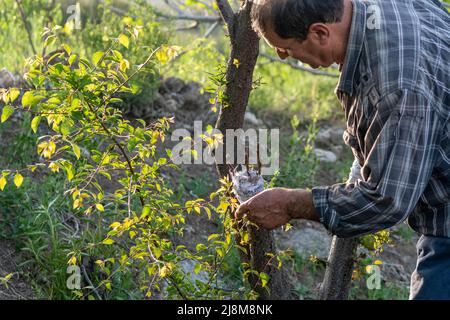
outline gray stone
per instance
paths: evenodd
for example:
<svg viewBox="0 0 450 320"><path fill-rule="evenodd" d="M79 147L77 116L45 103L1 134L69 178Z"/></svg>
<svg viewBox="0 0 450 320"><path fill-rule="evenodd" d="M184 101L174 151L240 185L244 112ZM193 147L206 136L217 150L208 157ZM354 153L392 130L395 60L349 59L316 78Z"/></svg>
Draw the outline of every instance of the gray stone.
<svg viewBox="0 0 450 320"><path fill-rule="evenodd" d="M257 118L252 112L248 111L246 111L244 117L245 124L246 123L250 125L259 126L262 124L262 121Z"/></svg>
<svg viewBox="0 0 450 320"><path fill-rule="evenodd" d="M179 93L185 86L185 82L182 80L178 78L172 77L170 77L166 79L161 86L160 90L164 92L161 93Z"/></svg>
<svg viewBox="0 0 450 320"><path fill-rule="evenodd" d="M321 228L308 227L307 225L304 225L297 229L292 229L287 232L283 232L277 233L277 241L278 245L282 250L291 249L306 255L313 255L322 260L327 260L331 245L332 238L325 228L321 227Z"/></svg>
<svg viewBox="0 0 450 320"><path fill-rule="evenodd" d="M14 87L15 83L15 79L14 75L5 68L2 68L0 71L0 88L9 88Z"/></svg>
<svg viewBox="0 0 450 320"><path fill-rule="evenodd" d="M317 148L313 150L315 151L314 152L317 157L319 161L328 162L335 162L337 161L337 157L333 152Z"/></svg>
<svg viewBox="0 0 450 320"><path fill-rule="evenodd" d="M384 281L388 282L409 283L410 279L410 275L405 271L403 266L399 264L389 263L383 263L381 266L381 275Z"/></svg>

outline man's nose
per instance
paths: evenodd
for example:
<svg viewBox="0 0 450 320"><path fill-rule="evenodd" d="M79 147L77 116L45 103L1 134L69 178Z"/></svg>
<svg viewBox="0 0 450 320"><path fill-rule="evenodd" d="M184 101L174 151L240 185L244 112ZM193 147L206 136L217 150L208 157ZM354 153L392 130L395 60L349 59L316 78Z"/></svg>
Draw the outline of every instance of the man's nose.
<svg viewBox="0 0 450 320"><path fill-rule="evenodd" d="M289 58L289 52L288 54L287 50L277 48L276 50L277 54L279 57L279 58L283 60L287 58L288 56Z"/></svg>

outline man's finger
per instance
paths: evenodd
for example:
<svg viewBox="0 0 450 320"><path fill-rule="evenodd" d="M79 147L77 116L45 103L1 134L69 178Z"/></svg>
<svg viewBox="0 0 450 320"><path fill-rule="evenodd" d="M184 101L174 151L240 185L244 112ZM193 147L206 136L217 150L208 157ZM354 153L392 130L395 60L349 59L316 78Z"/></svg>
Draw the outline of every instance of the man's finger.
<svg viewBox="0 0 450 320"><path fill-rule="evenodd" d="M249 208L247 203L245 202L243 203L242 203L236 211L235 214L235 218L238 220L242 219L244 215L248 213L249 212Z"/></svg>

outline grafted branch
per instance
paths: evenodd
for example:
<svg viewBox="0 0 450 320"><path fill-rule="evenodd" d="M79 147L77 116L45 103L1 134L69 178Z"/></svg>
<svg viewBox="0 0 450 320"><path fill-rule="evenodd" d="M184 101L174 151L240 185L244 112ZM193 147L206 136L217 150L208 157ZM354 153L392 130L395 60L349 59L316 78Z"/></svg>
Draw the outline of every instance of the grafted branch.
<svg viewBox="0 0 450 320"><path fill-rule="evenodd" d="M233 23L234 15L234 13L228 1L229 0L216 0L217 5L219 9L220 14L225 23L230 27Z"/></svg>

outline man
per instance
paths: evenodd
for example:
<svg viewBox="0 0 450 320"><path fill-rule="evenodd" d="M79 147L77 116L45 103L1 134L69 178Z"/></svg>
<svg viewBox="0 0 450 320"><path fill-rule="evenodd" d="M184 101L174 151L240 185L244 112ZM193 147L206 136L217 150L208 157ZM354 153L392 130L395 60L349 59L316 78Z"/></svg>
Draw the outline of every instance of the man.
<svg viewBox="0 0 450 320"><path fill-rule="evenodd" d="M336 92L345 113L347 126L343 139L354 153L353 177L347 183L324 187L316 187L311 190L278 188L268 189L245 202L237 209L236 218L245 216L266 229L276 228L295 218L301 218L322 222L326 228L339 237L356 237L391 227L407 219L410 226L422 236L417 244L418 262L411 279L410 299L450 299L450 20L450 16L437 0L374 0L370 1L352 0L260 0L255 2L252 14L253 27L277 52L280 58L292 57L308 64L313 68L327 67L334 63L339 64L341 73Z"/></svg>

